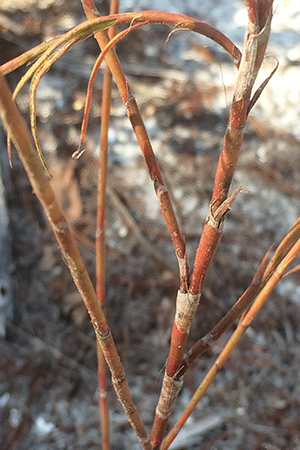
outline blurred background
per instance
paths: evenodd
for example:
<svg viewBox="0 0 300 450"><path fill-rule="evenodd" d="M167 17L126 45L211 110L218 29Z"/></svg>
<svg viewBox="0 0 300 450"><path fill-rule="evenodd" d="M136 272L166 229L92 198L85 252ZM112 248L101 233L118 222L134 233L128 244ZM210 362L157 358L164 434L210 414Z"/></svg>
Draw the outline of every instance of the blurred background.
<svg viewBox="0 0 300 450"><path fill-rule="evenodd" d="M4 449L101 449L98 406L96 349L93 329L40 206L33 193L15 150L12 157L13 171L8 166L5 137L1 129L0 238L0 313L0 441ZM201 302L188 344L188 348L212 328L247 288L265 253L273 245L277 246L299 214L300 168L300 5L295 1L275 2L272 32L268 53L259 76L258 85L267 77L279 60L279 68L250 115L233 188L243 187L226 218L223 239L207 277ZM170 191L192 265L211 197L215 170L225 130L237 70L227 54L214 43L188 31L173 33L164 25L148 26L133 32L118 44L117 51L126 75L140 108L163 175ZM134 399L149 431L160 389L179 283L174 251L145 165L118 92L114 86L110 136L106 232L107 254L107 317L124 364ZM222 370L187 424L184 438L171 448L225 450L300 449L300 351L300 275L296 273L282 280ZM77 239L79 247L93 281L95 269L94 244L96 209L97 164L103 71L97 76L84 155L76 161L71 156L78 146L88 78L99 51L95 40L91 38L75 46L55 64L39 84L37 99L38 131L47 164L53 176L52 185ZM80 1L50 0L2 0L0 7L0 64L85 20ZM247 20L244 2L240 0L192 1L166 0L120 1L121 12L145 9L160 9L187 14L217 27L241 49ZM194 391L226 342L226 335L188 371L171 423L179 417ZM109 382L112 449L123 450L140 448ZM27 85L19 96L18 105L28 121L28 89ZM6 76L12 90L25 72L26 67ZM100 14L107 14L109 7L108 1L97 1Z"/></svg>

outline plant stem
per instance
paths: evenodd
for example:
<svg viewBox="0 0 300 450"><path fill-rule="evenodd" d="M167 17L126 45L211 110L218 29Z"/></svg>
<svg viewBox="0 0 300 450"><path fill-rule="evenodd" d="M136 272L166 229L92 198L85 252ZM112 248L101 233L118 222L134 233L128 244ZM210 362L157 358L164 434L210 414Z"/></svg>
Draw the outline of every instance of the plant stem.
<svg viewBox="0 0 300 450"><path fill-rule="evenodd" d="M105 306L105 208L107 177L108 134L110 117L112 82L112 77L109 68L106 66L103 83L103 87L101 111L100 146L97 197L97 219L95 244L96 256L96 291L102 309L104 310ZM97 339L98 374L99 384L99 398L100 418L102 450L110 450L109 409L107 395L107 387L106 366L104 356L99 343ZM112 0L110 7L110 14L114 14L118 13L119 7L119 0ZM109 28L109 37L113 38L116 33L116 27Z"/></svg>
<svg viewBox="0 0 300 450"><path fill-rule="evenodd" d="M265 21L260 20L262 24L258 29L253 29L253 25L249 17L245 39L244 48L240 64L232 103L229 115L227 131L225 135L216 173L213 194L209 210L196 254L189 290L184 304L189 304L190 313L188 315L191 324L196 312L206 275L221 240L225 216L240 189L236 191L228 197L228 194L237 163L243 139L243 134L248 112L248 108L251 97L252 89L263 60L269 37L270 31L272 4L270 4L269 11ZM188 335L189 327L182 329L179 319L181 313L176 315L173 327L169 357L165 376L150 438L153 449L158 449L162 441L172 408L179 391L177 387L179 382L176 373L180 370L182 361L180 358L183 354ZM167 392L174 393L172 400L167 400Z"/></svg>
<svg viewBox="0 0 300 450"><path fill-rule="evenodd" d="M196 293L201 292L208 268L221 240L224 217L224 213L216 215L217 210L227 199L228 193L238 160L243 139L244 129L248 113L248 107L251 97L252 89L264 57L270 33L271 15L272 7L263 26L257 33L254 33L252 23L249 19L244 45L244 50L235 86L235 90L229 116L228 126L218 164L211 204L211 209L207 218L196 255L193 273L191 279L190 292L195 295Z"/></svg>

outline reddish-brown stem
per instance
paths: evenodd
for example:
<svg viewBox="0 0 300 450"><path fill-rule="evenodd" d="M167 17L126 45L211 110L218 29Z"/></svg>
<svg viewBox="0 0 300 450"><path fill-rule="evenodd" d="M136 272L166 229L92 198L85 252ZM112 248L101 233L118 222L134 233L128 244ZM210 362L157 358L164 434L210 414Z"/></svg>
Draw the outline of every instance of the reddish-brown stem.
<svg viewBox="0 0 300 450"><path fill-rule="evenodd" d="M104 307L105 291L105 230L104 226L105 214L106 185L107 181L107 157L108 143L107 132L109 124L112 82L110 74L106 68L106 75L103 81L103 88L101 114L101 126L100 143L99 166L98 180L97 203L97 218L96 239L95 243L96 249L96 267L97 289L98 297L102 307Z"/></svg>
<svg viewBox="0 0 300 450"><path fill-rule="evenodd" d="M249 17L248 27L245 38L244 50L235 87L235 91L229 116L227 132L225 136L222 149L219 160L216 174L211 206L211 213L215 216L215 211L226 201L232 178L234 174L239 155L242 142L245 123L247 118L248 110L252 89L263 60L270 32L271 6L266 20L257 32L253 32L253 25ZM195 260L194 269L191 279L190 290L193 295L201 291L208 269L220 241L222 229L221 224L222 218L220 218L220 226L214 229L208 219L207 220L201 237Z"/></svg>
<svg viewBox="0 0 300 450"><path fill-rule="evenodd" d="M101 434L101 442L103 450L110 450L110 431L109 412L109 408L107 394L107 380L106 369L107 365L98 339L96 340L97 350L98 372L98 379L99 401L100 422Z"/></svg>
<svg viewBox="0 0 300 450"><path fill-rule="evenodd" d="M227 197L238 159L243 138L243 132L248 113L248 108L251 97L251 92L264 56L270 32L271 7L267 18L258 30L254 30L250 17L248 23L248 27L245 38L244 51L241 60L228 122L228 126L218 164L211 204L196 254L194 266L189 289L189 295L195 298L201 294L204 281L209 267L221 240L224 218L239 190ZM180 354L183 355L183 348L186 342L188 330L183 333L178 326L178 320L175 319L171 341L171 348L166 371L169 379L178 380L176 374L181 368ZM164 400L166 396L163 391L168 388L166 382L162 388L161 396L157 407L155 419L150 439L153 448L158 449L163 438L172 406ZM172 401L175 402L175 394Z"/></svg>
<svg viewBox="0 0 300 450"><path fill-rule="evenodd" d="M105 206L107 178L108 135L111 103L112 77L109 68L106 66L103 83L103 87L101 111L100 147L99 160L98 184L97 193L97 217L95 245L96 255L96 291L102 309L104 310L105 306L105 212ZM100 419L102 450L110 450L109 406L107 396L107 387L106 364L102 350L97 339L98 376L99 396ZM114 14L119 12L119 0L111 0L110 13ZM109 28L109 36L112 40L116 33L116 27Z"/></svg>
<svg viewBox="0 0 300 450"><path fill-rule="evenodd" d="M205 36L220 45L225 51L231 55L236 66L238 67L241 59L241 52L228 37L210 25L185 15L153 10L146 10L135 12L105 16L100 17L99 13L95 7L93 1L89 0L81 0L86 14L90 19L90 24L96 24L108 20L116 20L116 24L125 24L133 22L135 23L140 22L159 23L166 24L177 29L185 29L190 30Z"/></svg>
<svg viewBox="0 0 300 450"><path fill-rule="evenodd" d="M141 21L155 23L165 23L169 25L184 28L187 23L188 28L213 40L221 46L227 52L231 55L237 67L240 65L241 53L237 47L223 34L209 25L198 21L188 16L158 11L142 11L126 14L113 14L112 17L118 20L118 24L127 24L133 21ZM28 63L44 52L58 39L63 36L56 36L55 38L49 41L42 43L19 56L3 64L0 69L5 76L23 65ZM108 16L103 16L102 18L98 18L96 22L102 22ZM96 17L99 13L95 13Z"/></svg>

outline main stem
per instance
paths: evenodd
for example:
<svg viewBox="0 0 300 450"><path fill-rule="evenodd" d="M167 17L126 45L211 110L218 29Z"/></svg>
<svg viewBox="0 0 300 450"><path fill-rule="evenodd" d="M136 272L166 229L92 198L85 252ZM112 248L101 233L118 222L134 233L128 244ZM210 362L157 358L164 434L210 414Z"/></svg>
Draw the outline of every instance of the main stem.
<svg viewBox="0 0 300 450"><path fill-rule="evenodd" d="M245 37L244 49L240 65L228 122L228 126L218 164L211 203L199 244L196 254L194 266L188 293L184 301L185 305L189 305L190 310L187 314L191 323L195 314L207 272L221 240L224 218L239 190L228 196L231 183L236 167L243 139L244 128L249 110L248 110L253 86L262 63L269 38L272 7L272 2L268 0L265 11L257 10L254 14L249 14L248 26ZM170 352L163 384L150 439L153 449L158 449L162 441L171 411L180 390L182 379L178 379L177 375L182 365L179 355L183 356L184 346L186 342L189 328L183 328L180 319L181 313L176 315L173 327ZM253 15L256 17L257 21L254 27L252 20Z"/></svg>

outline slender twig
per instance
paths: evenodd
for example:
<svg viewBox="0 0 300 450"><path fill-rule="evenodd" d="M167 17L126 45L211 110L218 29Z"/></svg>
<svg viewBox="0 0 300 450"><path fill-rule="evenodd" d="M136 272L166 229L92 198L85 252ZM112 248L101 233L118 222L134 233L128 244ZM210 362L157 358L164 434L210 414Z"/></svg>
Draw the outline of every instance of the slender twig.
<svg viewBox="0 0 300 450"><path fill-rule="evenodd" d="M205 23L185 15L169 13L162 11L142 11L123 14L116 14L100 17L98 12L95 7L94 10L90 9L96 19L87 21L73 28L72 31L81 32L83 37L87 26L89 34L101 28L103 22L110 19L115 20L120 24L130 24L132 20L141 22L162 23L178 28L186 28L197 33L202 34L218 43L227 53L231 55L237 68L241 59L241 53L237 47L233 44L231 40L222 33L213 27ZM54 43L64 35L59 35L54 38L46 42L42 43L19 56L3 64L0 68L3 74L6 75L17 69L23 65L30 62L43 53Z"/></svg>
<svg viewBox="0 0 300 450"><path fill-rule="evenodd" d="M109 68L106 66L103 82L103 88L101 112L100 147L97 198L97 218L95 243L96 257L96 291L102 309L104 310L105 306L105 213L107 173L108 134L111 104L112 78ZM98 375L100 419L102 450L110 450L109 406L107 396L107 386L106 365L104 356L98 340L97 341ZM119 0L112 0L110 7L110 14L118 13L119 7ZM111 40L116 35L116 27L109 28L109 36Z"/></svg>

